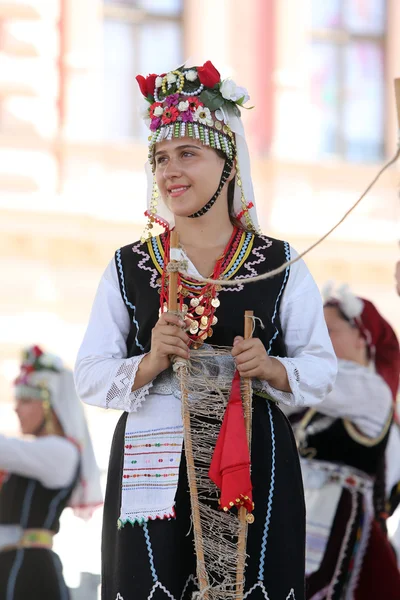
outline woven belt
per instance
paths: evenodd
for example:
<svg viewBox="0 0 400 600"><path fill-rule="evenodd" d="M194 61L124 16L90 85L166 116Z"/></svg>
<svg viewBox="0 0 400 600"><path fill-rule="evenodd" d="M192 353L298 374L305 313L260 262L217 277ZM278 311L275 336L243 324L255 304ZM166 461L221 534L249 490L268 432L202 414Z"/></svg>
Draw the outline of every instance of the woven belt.
<svg viewBox="0 0 400 600"><path fill-rule="evenodd" d="M5 546L0 549L1 552L13 550L23 548L38 548L51 549L53 545L53 540L54 532L44 529L28 529L23 531L22 535L18 543Z"/></svg>

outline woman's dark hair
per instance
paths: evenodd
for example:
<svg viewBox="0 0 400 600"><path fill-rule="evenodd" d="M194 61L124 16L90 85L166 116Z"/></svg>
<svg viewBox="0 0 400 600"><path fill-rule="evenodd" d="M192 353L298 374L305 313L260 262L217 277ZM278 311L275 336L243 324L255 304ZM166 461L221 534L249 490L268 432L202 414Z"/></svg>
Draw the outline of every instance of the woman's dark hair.
<svg viewBox="0 0 400 600"><path fill-rule="evenodd" d="M347 316L343 311L340 306L339 302L338 302L334 300L329 300L325 303L324 304L324 308L326 307L335 308L337 311L341 319L347 322L353 327L357 327L353 320L348 317Z"/></svg>

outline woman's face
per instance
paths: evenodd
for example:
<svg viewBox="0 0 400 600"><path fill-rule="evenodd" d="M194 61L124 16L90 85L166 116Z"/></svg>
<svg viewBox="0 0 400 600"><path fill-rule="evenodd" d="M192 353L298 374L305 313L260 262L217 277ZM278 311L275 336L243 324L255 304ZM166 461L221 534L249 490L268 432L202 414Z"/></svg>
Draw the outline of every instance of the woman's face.
<svg viewBox="0 0 400 600"><path fill-rule="evenodd" d="M329 333L335 353L338 359L349 360L364 365L368 363L366 342L357 327L353 326L341 316L337 308L333 306L326 306L324 309L325 318Z"/></svg>
<svg viewBox="0 0 400 600"><path fill-rule="evenodd" d="M18 398L16 404L16 413L20 422L21 430L23 434L35 434L40 428L44 420L44 412L43 405L41 401L28 398Z"/></svg>
<svg viewBox="0 0 400 600"><path fill-rule="evenodd" d="M156 145L154 158L156 179L163 200L174 215L180 217L187 217L201 209L210 200L217 190L221 177L225 161L213 149L203 145L200 141L188 137L162 141ZM228 182L224 186L221 196L226 198ZM234 176L233 172L229 180Z"/></svg>

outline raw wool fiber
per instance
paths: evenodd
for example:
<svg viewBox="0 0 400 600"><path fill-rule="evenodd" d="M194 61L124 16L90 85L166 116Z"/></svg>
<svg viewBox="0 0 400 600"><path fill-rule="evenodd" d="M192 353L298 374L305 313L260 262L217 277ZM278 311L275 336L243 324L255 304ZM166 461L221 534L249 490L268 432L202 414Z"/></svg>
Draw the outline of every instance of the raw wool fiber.
<svg viewBox="0 0 400 600"><path fill-rule="evenodd" d="M218 509L219 491L208 475L213 453L230 394L235 367L230 348L214 347L204 344L201 348L191 353L191 359L185 364L180 363L176 365L181 382L183 413L185 429L185 449L189 483L191 490L192 518L197 558L197 577L200 587L199 597L209 600L237 600L237 580L243 580L244 573L237 574L238 563L245 564L246 560L239 561L238 541L241 528L248 528L239 520L236 508L227 512Z"/></svg>

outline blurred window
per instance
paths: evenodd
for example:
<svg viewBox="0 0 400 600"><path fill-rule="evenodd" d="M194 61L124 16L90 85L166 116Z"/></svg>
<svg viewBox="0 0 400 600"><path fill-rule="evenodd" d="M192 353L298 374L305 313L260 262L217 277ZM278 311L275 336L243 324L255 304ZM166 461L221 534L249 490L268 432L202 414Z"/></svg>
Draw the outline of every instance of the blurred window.
<svg viewBox="0 0 400 600"><path fill-rule="evenodd" d="M315 143L319 157L337 155L351 161L376 161L384 156L385 54L386 14L386 0L312 0L312 32L310 50L311 85L310 90L312 109L316 121L314 127Z"/></svg>
<svg viewBox="0 0 400 600"><path fill-rule="evenodd" d="M104 90L103 94L106 138L110 140L119 140L137 138L145 139L148 133L141 116L145 103L135 78L137 74L161 73L178 66L182 62L183 50L183 0L104 0L104 28L103 32L104 64Z"/></svg>

